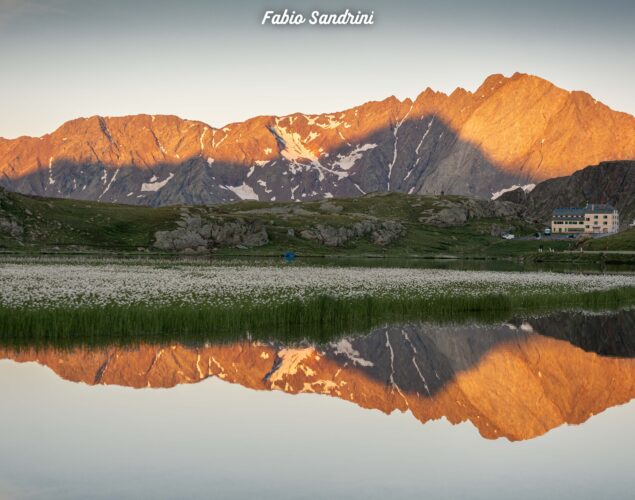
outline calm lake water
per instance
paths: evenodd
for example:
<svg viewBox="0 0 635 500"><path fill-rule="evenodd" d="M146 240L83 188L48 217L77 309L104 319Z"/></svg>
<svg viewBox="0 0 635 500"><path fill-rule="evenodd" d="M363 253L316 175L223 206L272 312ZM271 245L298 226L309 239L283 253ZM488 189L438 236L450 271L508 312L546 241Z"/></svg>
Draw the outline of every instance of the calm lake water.
<svg viewBox="0 0 635 500"><path fill-rule="evenodd" d="M610 314L561 313L539 318L514 318L505 323L490 325L391 325L326 344L237 341L220 344L144 344L132 347L0 347L0 498L386 498L629 498L635 490L635 401L635 312L624 311Z"/></svg>

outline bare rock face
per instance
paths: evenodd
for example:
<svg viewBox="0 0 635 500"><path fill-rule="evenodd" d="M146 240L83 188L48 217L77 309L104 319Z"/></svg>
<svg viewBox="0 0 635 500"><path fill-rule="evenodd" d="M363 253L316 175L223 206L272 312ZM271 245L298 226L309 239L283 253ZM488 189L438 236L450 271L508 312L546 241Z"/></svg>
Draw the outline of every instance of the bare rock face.
<svg viewBox="0 0 635 500"><path fill-rule="evenodd" d="M370 237L372 243L380 246L384 246L389 244L396 240L405 233L405 229L402 224L392 221L386 221L382 222L368 219L354 223L351 227L336 227L323 224L319 224L312 228L301 231L300 236L305 239L316 241L326 246L333 247L339 247L344 246L351 242L366 237Z"/></svg>
<svg viewBox="0 0 635 500"><path fill-rule="evenodd" d="M0 187L0 237L8 237L20 241L24 233L24 228L20 222L6 209L14 203L12 201L4 189Z"/></svg>
<svg viewBox="0 0 635 500"><path fill-rule="evenodd" d="M390 98L336 113L316 115L263 116L218 128L173 116L90 117L69 121L52 133L39 138L0 139L0 183L13 191L43 196L146 205L205 204L254 199L265 201L315 200L336 197L352 197L373 192L396 191L405 193L470 195L489 199L493 192L572 173L584 167L606 160L635 159L635 117L609 109L584 92L569 92L533 75L515 74L510 77L491 75L474 93L458 88L449 95L427 89L414 100Z"/></svg>
<svg viewBox="0 0 635 500"><path fill-rule="evenodd" d="M612 205L619 210L621 225L625 226L631 223L635 218L635 161L612 161L603 162L598 165L585 168L569 176L551 179L538 184L533 190L522 197L522 203L525 207L527 214L546 223L550 220L552 209L560 207L584 206L588 203L604 203ZM518 198L514 192L509 192L502 195L498 200L514 201Z"/></svg>
<svg viewBox="0 0 635 500"><path fill-rule="evenodd" d="M507 201L518 204L524 204L527 199L527 192L520 187L518 188L507 192L500 196L497 200L503 201Z"/></svg>
<svg viewBox="0 0 635 500"><path fill-rule="evenodd" d="M468 212L464 207L458 206L451 206L453 207L444 208L436 212L429 216L423 216L418 220L424 224L437 226L441 227L448 226L461 225L467 222L468 218Z"/></svg>
<svg viewBox="0 0 635 500"><path fill-rule="evenodd" d="M263 223L238 219L232 220L217 220L205 218L200 215L191 215L186 213L178 223L179 227L173 230L156 232L154 246L162 250L171 251L205 252L216 247L242 247L247 248L261 246L266 244L270 241Z"/></svg>
<svg viewBox="0 0 635 500"><path fill-rule="evenodd" d="M372 243L381 246L387 245L399 239L406 231L402 224L392 221L386 221L372 231L371 238Z"/></svg>
<svg viewBox="0 0 635 500"><path fill-rule="evenodd" d="M340 213L343 211L343 207L341 206L328 201L324 201L326 202L321 203L319 207L322 212L324 212L334 214Z"/></svg>
<svg viewBox="0 0 635 500"><path fill-rule="evenodd" d="M5 215L0 215L0 235L7 235L15 239L20 239L24 233L24 229L20 223L12 217Z"/></svg>
<svg viewBox="0 0 635 500"><path fill-rule="evenodd" d="M438 202L443 204L443 208L436 210L429 210L429 215L424 215L418 219L423 224L442 227L462 225L472 219L495 218L501 218L517 220L523 217L523 207L513 203L505 201L492 201L472 199L445 199Z"/></svg>

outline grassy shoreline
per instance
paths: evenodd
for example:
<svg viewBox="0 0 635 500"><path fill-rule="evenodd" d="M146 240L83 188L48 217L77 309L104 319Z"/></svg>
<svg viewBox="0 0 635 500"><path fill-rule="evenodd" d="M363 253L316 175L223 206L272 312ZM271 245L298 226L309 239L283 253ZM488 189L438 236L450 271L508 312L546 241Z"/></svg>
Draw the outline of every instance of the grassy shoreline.
<svg viewBox="0 0 635 500"><path fill-rule="evenodd" d="M421 321L452 323L470 321L500 321L514 314L547 312L566 309L603 310L635 305L635 275L622 273L604 274L441 269L418 267L311 266L274 264L264 265L238 261L221 264L156 261L143 263L111 261L68 262L47 259L0 263L0 342L21 343L55 342L130 343L145 341L217 341L247 335L260 339L302 340L306 338L323 342L339 335L363 332L386 323Z"/></svg>
<svg viewBox="0 0 635 500"><path fill-rule="evenodd" d="M323 342L343 335L368 331L373 328L389 322L426 321L441 323L456 323L473 321L488 322L503 321L515 314L543 313L569 309L600 310L612 310L635 305L635 286L600 291L535 294L485 294L480 296L416 297L374 297L338 298L322 296L276 304L252 304L244 303L227 306L207 304L178 304L155 306L145 304L125 305L33 308L0 306L0 344L13 346L46 344L67 345L133 344L146 341L181 342L227 341L246 336L253 339L298 341L306 339Z"/></svg>

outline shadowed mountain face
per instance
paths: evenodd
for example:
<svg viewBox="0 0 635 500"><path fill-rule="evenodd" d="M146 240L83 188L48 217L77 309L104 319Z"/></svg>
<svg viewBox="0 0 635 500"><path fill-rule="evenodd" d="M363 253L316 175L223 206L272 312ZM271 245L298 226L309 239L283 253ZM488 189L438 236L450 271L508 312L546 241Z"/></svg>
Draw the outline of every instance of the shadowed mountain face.
<svg viewBox="0 0 635 500"><path fill-rule="evenodd" d="M492 193L516 184L526 184L570 173L605 159L635 159L635 117L613 111L582 92L568 92L534 76L516 74L511 77L491 75L475 93L457 89L450 96L427 89L414 100L390 98L332 114L258 117L217 129L203 123L167 116L90 117L67 122L51 134L38 138L0 139L0 183L10 189L27 194L148 205L220 203L242 199L281 201L357 196L376 191L465 194L488 198Z"/></svg>
<svg viewBox="0 0 635 500"><path fill-rule="evenodd" d="M423 423L443 417L454 423L470 420L487 439L505 437L511 440L522 440L537 437L562 424L578 424L610 407L630 401L635 395L635 363L633 346L635 315L632 311L609 316L576 314L560 315L528 321L520 320L497 326L435 326L416 324L384 327L364 336L346 338L326 345L308 344L288 346L274 342L262 344L249 341L195 347L176 344L167 346L142 345L134 348L71 349L35 348L18 352L7 349L0 351L0 357L22 362L35 361L47 366L67 380L92 384L114 384L133 387L170 387L216 377L257 390L280 390L289 393L319 393L348 400L364 408L378 409L387 413L397 410L410 412ZM594 349L612 356L597 355Z"/></svg>
<svg viewBox="0 0 635 500"><path fill-rule="evenodd" d="M547 180L537 185L530 193L526 193L521 189L505 193L499 199L524 204L532 215L548 221L554 208L560 207L583 206L587 203L605 203L610 204L619 210L622 225L630 224L635 218L635 161L611 161L588 167L576 172L569 176Z"/></svg>

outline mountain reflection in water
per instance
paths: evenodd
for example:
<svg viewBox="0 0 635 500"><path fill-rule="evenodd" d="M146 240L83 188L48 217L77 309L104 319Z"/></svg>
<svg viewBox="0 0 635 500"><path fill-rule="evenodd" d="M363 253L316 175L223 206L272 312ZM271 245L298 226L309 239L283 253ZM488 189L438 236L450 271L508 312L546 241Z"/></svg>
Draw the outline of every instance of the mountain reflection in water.
<svg viewBox="0 0 635 500"><path fill-rule="evenodd" d="M376 329L366 335L348 337L326 344L306 343L287 345L273 341L265 343L246 340L229 343L192 346L180 344L124 347L55 349L51 347L14 350L6 348L0 351L0 357L22 362L35 361L50 368L63 379L90 384L113 384L138 388L167 388L215 377L253 389L283 391L289 393L319 393L347 400L360 406L389 413L395 410L410 411L421 423L445 417L453 424L469 420L486 439L529 440L563 424L579 424L610 407L628 402L635 396L635 311L622 311L610 314L562 313L538 318L513 320L505 324L447 326L420 324L393 325Z"/></svg>

